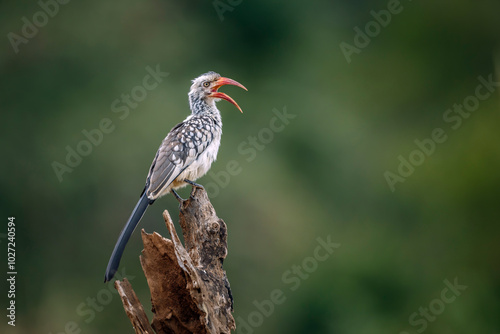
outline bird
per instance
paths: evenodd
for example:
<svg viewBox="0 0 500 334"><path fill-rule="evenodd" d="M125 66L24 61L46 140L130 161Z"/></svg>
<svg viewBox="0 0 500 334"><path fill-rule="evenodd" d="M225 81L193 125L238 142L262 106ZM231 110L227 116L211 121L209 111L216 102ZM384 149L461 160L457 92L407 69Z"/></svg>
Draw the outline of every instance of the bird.
<svg viewBox="0 0 500 334"><path fill-rule="evenodd" d="M215 104L222 99L231 103L243 112L239 105L230 97L217 90L224 85L233 85L247 90L243 85L234 80L224 77L215 72L211 71L196 77L192 82L188 96L191 113L185 120L173 127L162 142L153 160L147 176L145 186L136 205L118 238L106 269L104 283L112 280L117 270L126 245L136 227L142 218L147 208L162 196L172 193L178 200L182 200L175 190L191 184L196 187L203 187L194 181L206 174L216 159L220 144L222 132L222 123L220 113Z"/></svg>

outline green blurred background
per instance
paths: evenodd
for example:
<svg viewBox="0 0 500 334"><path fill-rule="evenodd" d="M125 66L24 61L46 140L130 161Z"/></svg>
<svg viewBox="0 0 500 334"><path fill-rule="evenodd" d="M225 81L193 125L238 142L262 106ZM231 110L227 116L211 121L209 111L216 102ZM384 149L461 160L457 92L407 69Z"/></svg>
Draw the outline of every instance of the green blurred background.
<svg viewBox="0 0 500 334"><path fill-rule="evenodd" d="M249 92L230 87L222 89L240 103L243 115L227 102L219 103L225 127L218 160L200 183L213 185L231 160L236 160L242 170L210 197L219 215L228 225L229 254L224 264L234 295L238 333L440 333L500 333L499 150L499 96L497 87L456 130L442 118L448 109L475 94L479 76L500 80L500 3L496 1L403 1L387 26L371 32L370 44L352 54L349 64L340 47L342 42L354 45L355 26L363 30L377 12L387 9L388 1L230 1L123 1L72 1L59 6L59 12L14 51L8 33L22 34L23 16L30 21L41 8L38 3L2 3L0 12L3 41L0 57L1 83L1 218L0 251L6 255L6 226L9 215L17 218L17 323L13 329L4 314L0 327L1 333L134 333L118 297L102 280L110 252L144 185L146 174L159 144L172 127L187 116L189 80L211 69L245 84ZM67 145L74 149L85 137L81 131L96 129L103 118L110 118L115 127L60 183L52 167L54 161L65 163ZM442 128L448 138L392 191L383 173L397 173L400 155L406 159L418 148L413 141L428 139L435 128ZM122 120L110 104L141 84L147 72L157 66L169 75ZM138 260L142 244L137 230L127 248L121 264L150 315L149 291ZM166 208L177 218L177 202L169 195L151 206L139 227L168 236L161 214ZM311 262L319 238L328 239L341 245L324 262ZM296 116L271 139L266 137L275 109ZM468 287L450 304L439 302L446 280L455 281ZM287 299L264 316L257 306L278 288ZM287 271L304 264L310 269L297 288L282 277L300 277ZM419 314L410 322L411 314L430 305L439 311L429 321ZM255 136L260 146L253 159L240 151ZM8 305L6 279L0 283L3 309ZM6 268L6 256L2 255L2 268Z"/></svg>

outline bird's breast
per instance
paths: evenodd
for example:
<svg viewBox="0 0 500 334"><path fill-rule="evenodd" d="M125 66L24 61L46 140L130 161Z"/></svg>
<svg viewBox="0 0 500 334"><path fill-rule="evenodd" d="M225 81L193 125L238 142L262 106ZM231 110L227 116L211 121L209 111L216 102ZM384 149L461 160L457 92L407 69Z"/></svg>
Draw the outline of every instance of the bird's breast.
<svg viewBox="0 0 500 334"><path fill-rule="evenodd" d="M215 132L213 138L211 142L192 164L192 168L193 178L196 179L201 177L207 173L210 168L212 163L216 160L218 152L220 146L221 134L220 132Z"/></svg>
<svg viewBox="0 0 500 334"><path fill-rule="evenodd" d="M181 174L177 179L180 180L188 179L194 181L203 176L207 173L211 166L214 161L216 160L218 151L220 146L221 136L221 128L211 129L211 140L207 143L204 144L208 145L200 152L199 151L197 157ZM174 188L177 187L173 184Z"/></svg>

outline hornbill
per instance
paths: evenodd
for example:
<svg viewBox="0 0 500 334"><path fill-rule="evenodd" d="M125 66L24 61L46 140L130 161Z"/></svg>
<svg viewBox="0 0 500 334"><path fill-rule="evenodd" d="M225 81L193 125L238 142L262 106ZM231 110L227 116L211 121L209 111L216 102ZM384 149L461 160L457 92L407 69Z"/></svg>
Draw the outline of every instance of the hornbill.
<svg viewBox="0 0 500 334"><path fill-rule="evenodd" d="M139 200L126 224L120 234L107 266L105 274L105 282L110 281L114 276L118 268L125 247L131 235L147 209L155 200L171 192L177 199L181 199L175 190L190 184L194 186L200 186L193 182L203 176L209 169L211 165L215 160L219 149L222 132L222 125L220 113L215 103L223 99L233 104L242 112L241 108L232 98L217 90L224 85L235 85L247 90L243 85L234 80L222 77L217 73L211 71L200 76L193 80L188 96L191 113L184 121L173 127L162 142L150 167L145 186Z"/></svg>

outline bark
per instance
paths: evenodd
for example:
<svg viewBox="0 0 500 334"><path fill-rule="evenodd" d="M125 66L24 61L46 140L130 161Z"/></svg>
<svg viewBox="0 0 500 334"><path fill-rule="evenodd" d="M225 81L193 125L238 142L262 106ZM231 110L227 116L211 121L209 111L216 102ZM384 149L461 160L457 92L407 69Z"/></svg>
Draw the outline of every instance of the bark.
<svg viewBox="0 0 500 334"><path fill-rule="evenodd" d="M229 333L235 329L235 322L232 315L233 301L228 280L222 266L227 253L227 228L223 220L218 218L204 189L194 187L189 198L180 203L179 221L184 238L185 246L181 243L169 214L165 209L163 216L172 240L164 238L158 233L149 234L141 230L144 247L140 259L151 293L152 310L154 314L152 327L157 334L172 333L183 333L210 334ZM132 313L126 312L134 325Z"/></svg>
<svg viewBox="0 0 500 334"><path fill-rule="evenodd" d="M125 278L123 281L116 280L114 285L118 292L121 297L122 302L126 313L129 318L130 319L135 330L136 334L154 334L154 332L145 313L142 305L136 295L129 281Z"/></svg>

